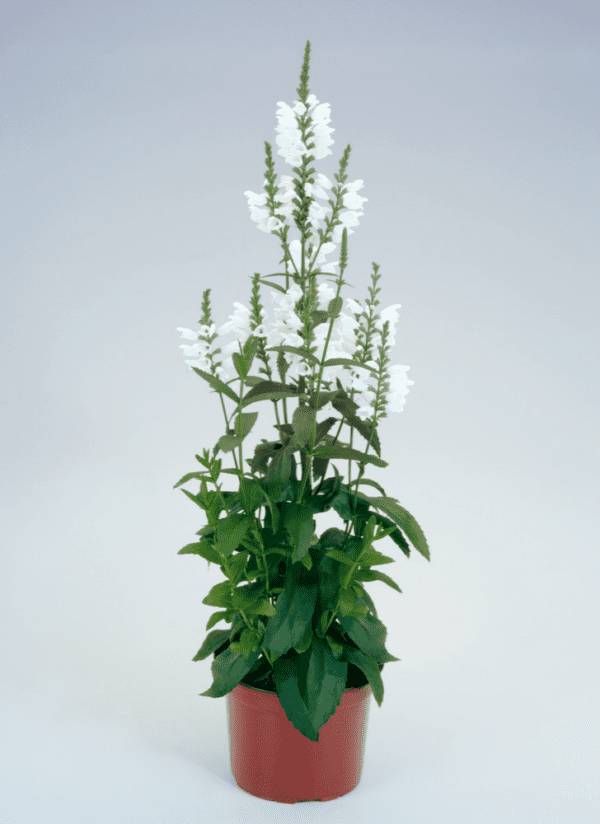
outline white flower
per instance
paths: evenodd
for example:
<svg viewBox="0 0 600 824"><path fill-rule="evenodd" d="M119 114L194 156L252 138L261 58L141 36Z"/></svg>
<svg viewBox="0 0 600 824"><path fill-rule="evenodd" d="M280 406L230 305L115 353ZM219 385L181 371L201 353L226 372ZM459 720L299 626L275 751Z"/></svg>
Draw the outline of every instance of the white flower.
<svg viewBox="0 0 600 824"><path fill-rule="evenodd" d="M233 314L229 316L230 320L221 326L218 330L218 335L225 335L232 331L235 333L236 338L235 345L237 345L237 341L245 342L250 334L250 325L249 321L251 313L249 309L239 302L234 302L235 309Z"/></svg>
<svg viewBox="0 0 600 824"><path fill-rule="evenodd" d="M343 196L343 204L346 208L354 210L363 210L362 203L369 200L355 193L364 186L364 181L361 179L352 183L346 184L344 188L346 190Z"/></svg>
<svg viewBox="0 0 600 824"><path fill-rule="evenodd" d="M415 383L408 379L406 372L411 368L409 366L394 365L388 368L390 379L390 388L387 399L387 409L391 412L401 412L404 406L407 394L409 390L409 386Z"/></svg>
<svg viewBox="0 0 600 824"><path fill-rule="evenodd" d="M363 213L351 210L343 212L339 215L339 220L341 221L341 225L337 225L334 229L332 237L333 242L338 244L341 243L343 230L346 228L349 235L353 233L353 229L349 228L352 226L358 226L359 222L358 218L362 217Z"/></svg>
<svg viewBox="0 0 600 824"><path fill-rule="evenodd" d="M385 321L389 322L389 327L387 343L390 347L394 346L396 341L395 336L398 317L401 304L393 304L380 312L377 317L375 323L375 329L382 331L383 327ZM381 334L375 334L372 339L373 345L377 347L381 345Z"/></svg>
<svg viewBox="0 0 600 824"><path fill-rule="evenodd" d="M264 206L267 202L267 197L266 193L257 194L249 190L244 193L248 201L248 206Z"/></svg>
<svg viewBox="0 0 600 824"><path fill-rule="evenodd" d="M332 153L329 148L334 142L329 135L335 130L327 125L331 122L330 113L330 104L324 103L316 106L311 113L312 124L313 141L315 145L311 151L314 155L316 159L321 159ZM308 142L311 142L309 137Z"/></svg>
<svg viewBox="0 0 600 824"><path fill-rule="evenodd" d="M278 102L277 117L278 121L278 125L275 130L277 134L276 142L280 148L277 153L284 158L284 160L294 166L298 165L301 161L302 156L306 153L306 148L302 140L302 134L298 126L296 114L285 102Z"/></svg>
<svg viewBox="0 0 600 824"><path fill-rule="evenodd" d="M197 340L199 334L189 329L179 327L176 329L182 333L180 336L182 339L193 340Z"/></svg>

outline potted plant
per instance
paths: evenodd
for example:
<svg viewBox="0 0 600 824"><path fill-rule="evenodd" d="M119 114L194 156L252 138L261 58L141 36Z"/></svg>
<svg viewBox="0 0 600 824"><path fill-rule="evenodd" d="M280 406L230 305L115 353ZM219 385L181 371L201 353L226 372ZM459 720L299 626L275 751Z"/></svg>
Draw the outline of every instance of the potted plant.
<svg viewBox="0 0 600 824"><path fill-rule="evenodd" d="M379 266L374 263L368 297L364 305L341 296L348 256L348 236L363 213L362 180L346 182L351 146L342 153L335 185L315 168L315 162L331 154L330 107L308 92L310 45L307 41L295 105L278 104L277 150L293 173L277 176L271 145L265 142L266 170L262 193L246 192L251 217L261 231L278 236L283 252L281 272L253 275L249 308L237 302L228 322L215 329L208 288L204 291L199 331L180 328L186 362L219 396L226 428L213 449L195 457L202 468L184 475L175 487L199 480L199 492L182 491L206 513L207 524L197 532L198 540L182 548L179 554L195 554L219 566L226 579L212 588L202 603L216 608L205 629L210 630L194 660L212 656L213 683L201 696L227 697L232 772L238 785L255 796L288 802L334 798L350 791L359 782L364 752L364 736L370 693L381 706L384 690L381 674L384 664L398 660L384 647L387 631L364 584L379 580L400 592L397 582L376 568L396 560L373 547L386 536L408 558L412 547L429 560L428 542L413 516L364 472L368 464L384 468L377 425L390 412L401 412L409 386L408 367L390 364L399 304L379 311ZM274 410L276 437L258 442L250 459L243 454L258 415L257 404ZM333 510L343 524L317 535L317 515ZM262 301L261 286L270 288L274 315L270 322ZM326 260L339 245L339 262ZM224 476L232 476L233 489L224 488ZM224 468L222 456L232 457L233 466ZM233 332L233 340L226 344L219 338ZM300 236L288 237L293 224ZM342 460L346 475L333 462ZM228 628L211 629L223 620Z"/></svg>

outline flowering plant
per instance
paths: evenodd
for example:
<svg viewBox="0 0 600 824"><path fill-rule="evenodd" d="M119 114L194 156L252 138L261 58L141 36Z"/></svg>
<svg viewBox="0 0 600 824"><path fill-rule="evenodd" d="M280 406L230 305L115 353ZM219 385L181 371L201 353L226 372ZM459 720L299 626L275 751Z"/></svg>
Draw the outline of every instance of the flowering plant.
<svg viewBox="0 0 600 824"><path fill-rule="evenodd" d="M348 257L348 239L363 213L362 180L346 182L351 146L342 153L335 185L312 165L331 153L330 107L308 92L310 47L307 43L294 107L278 103L277 152L292 168L293 175L276 175L271 145L265 141L266 170L262 193L246 192L251 217L259 229L281 240L283 272L252 277L250 309L237 301L229 321L216 330L210 303L210 288L204 292L199 332L178 328L189 344L181 344L188 365L219 395L227 429L211 452L195 456L203 469L186 474L175 486L199 479L199 493L181 490L206 513L208 524L198 531L199 540L182 548L179 554L195 554L219 566L227 579L213 586L203 603L218 609L208 620L206 630L223 620L231 627L209 631L194 661L213 655L213 684L202 696L223 697L240 683L276 692L289 721L308 739L318 742L320 729L334 713L346 688L369 683L379 706L383 700L382 665L398 660L385 649L386 629L364 584L378 580L401 592L394 579L374 568L394 561L372 546L387 536L408 557L411 545L429 560L427 541L414 517L373 480L363 477L367 464L385 468L376 426L388 411L401 412L410 383L406 366L389 365L399 307L398 303L378 312L379 268L375 262L366 306L347 298L345 314L341 294ZM261 440L251 459L243 457L244 444L259 415L251 406L260 402L273 404L277 434L273 441ZM316 535L316 515L333 509L345 524ZM268 324L259 286L272 288L273 320ZM239 489L223 490L221 475L235 475ZM231 454L235 467L224 468L219 453ZM371 496L359 490L361 484L374 487L381 495ZM347 461L347 477L341 475L334 460ZM339 262L325 262L339 244ZM355 433L367 442L360 450L354 446ZM339 439L343 426L349 427L349 442ZM288 239L292 221L300 238ZM235 336L227 345L217 339L230 333ZM352 479L352 462L357 462L358 474ZM283 277L285 285L269 280ZM319 420L319 413L335 413Z"/></svg>

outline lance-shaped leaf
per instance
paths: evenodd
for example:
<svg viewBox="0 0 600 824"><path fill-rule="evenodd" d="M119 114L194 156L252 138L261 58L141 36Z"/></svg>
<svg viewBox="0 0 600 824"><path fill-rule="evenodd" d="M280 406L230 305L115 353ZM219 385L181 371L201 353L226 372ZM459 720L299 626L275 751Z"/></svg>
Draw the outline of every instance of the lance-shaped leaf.
<svg viewBox="0 0 600 824"><path fill-rule="evenodd" d="M219 451L226 453L234 450L241 444L243 439L241 437L230 435L223 435L218 439L215 449L215 454Z"/></svg>
<svg viewBox="0 0 600 824"><path fill-rule="evenodd" d="M324 366L348 366L353 368L360 367L361 369L365 369L371 372L373 375L378 376L378 370L374 368L358 363L354 360L346 358L332 358L325 361Z"/></svg>
<svg viewBox="0 0 600 824"><path fill-rule="evenodd" d="M338 378L336 378L338 389L338 395L332 402L334 409L342 414L350 426L356 429L362 436L365 440L369 441L379 456L381 454L381 450L379 438L376 429L370 421L363 420L356 415L358 408L358 404L351 400L343 388Z"/></svg>
<svg viewBox="0 0 600 824"><path fill-rule="evenodd" d="M327 322L330 318L330 317L327 311L318 310L311 312L311 328L314 328L322 323Z"/></svg>
<svg viewBox="0 0 600 824"><path fill-rule="evenodd" d="M240 546L254 520L251 516L244 514L229 514L226 518L219 520L217 526L217 541L220 548L226 557L230 556L234 550Z"/></svg>
<svg viewBox="0 0 600 824"><path fill-rule="evenodd" d="M233 607L231 588L231 584L229 580L227 580L213 586L206 597L202 601L202 603L211 606L224 608L228 610Z"/></svg>
<svg viewBox="0 0 600 824"><path fill-rule="evenodd" d="M246 406L251 403L262 400L277 400L288 397L296 397L300 394L298 389L282 383L264 380L252 387L242 400L242 406Z"/></svg>
<svg viewBox="0 0 600 824"><path fill-rule="evenodd" d="M360 492L355 493L362 498L368 501L374 506L384 511L404 532L414 547L428 560L430 560L430 555L427 541L421 528L414 517L393 498L385 497L369 497Z"/></svg>
<svg viewBox="0 0 600 824"><path fill-rule="evenodd" d="M281 508L286 530L294 546L294 551L292 557L292 563L302 559L308 551L316 526L316 522L310 509L294 501L283 503Z"/></svg>
<svg viewBox="0 0 600 824"><path fill-rule="evenodd" d="M248 368L244 357L238 352L234 352L232 355L232 360L237 373L240 378L245 378L248 372Z"/></svg>
<svg viewBox="0 0 600 824"><path fill-rule="evenodd" d="M273 678L280 703L290 723L303 735L310 740L315 742L319 742L319 733L309 715L304 701L301 694L299 679L301 672L298 662L299 658L308 657L308 651L299 655L292 650L288 655L277 658L273 666Z"/></svg>
<svg viewBox="0 0 600 824"><path fill-rule="evenodd" d="M208 476L211 474L208 472L190 472L184 476L175 484L173 488L177 488L186 483L190 480L194 479L198 479L198 480L204 476Z"/></svg>
<svg viewBox="0 0 600 824"><path fill-rule="evenodd" d="M197 654L194 656L193 661L199 661L206 658L221 646L229 637L231 631L230 628L210 631Z"/></svg>
<svg viewBox="0 0 600 824"><path fill-rule="evenodd" d="M216 377L206 372L195 367L192 367L193 370L207 381L213 389L215 391L226 395L238 404L240 399L233 389Z"/></svg>
<svg viewBox="0 0 600 824"><path fill-rule="evenodd" d="M378 580L381 580L400 593L402 592L397 583L389 576L379 571L367 569L358 569L353 574L354 578L359 581L366 582Z"/></svg>
<svg viewBox="0 0 600 824"><path fill-rule="evenodd" d="M318 395L318 401L317 398L317 393L315 392L310 395L308 403L312 408L321 409L338 395L338 390L333 391L320 391ZM333 420L339 420L338 418Z"/></svg>
<svg viewBox="0 0 600 824"><path fill-rule="evenodd" d="M336 445L318 447L313 454L314 457L326 458L327 460L336 459L353 460L364 463L371 463L382 468L388 466L387 462L373 455L372 456L341 444L334 444Z"/></svg>
<svg viewBox="0 0 600 824"><path fill-rule="evenodd" d="M260 338L251 334L246 341L243 348L244 357L247 369L246 374L250 371L255 356L260 346Z"/></svg>
<svg viewBox="0 0 600 824"><path fill-rule="evenodd" d="M311 439L316 417L316 410L308 406L298 406L294 411L292 421L293 435L292 442L296 445L305 446Z"/></svg>
<svg viewBox="0 0 600 824"><path fill-rule="evenodd" d="M220 565L222 560L213 545L207 541L200 541L202 542L192 543L185 546L177 553L180 554L195 554L200 556L210 562Z"/></svg>
<svg viewBox="0 0 600 824"><path fill-rule="evenodd" d="M261 652L257 649L246 659L242 651L233 651L229 647L214 659L211 668L214 680L211 687L199 695L217 698L222 697L234 689L254 665Z"/></svg>
<svg viewBox="0 0 600 824"><path fill-rule="evenodd" d="M269 617L263 642L266 649L280 656L302 641L307 625L311 620L316 603L318 587L318 576L315 569L307 570L303 564L290 564L287 569L283 591L279 594L275 606L275 615Z"/></svg>
<svg viewBox="0 0 600 824"><path fill-rule="evenodd" d="M235 419L234 428L236 435L243 439L247 436L252 429L258 417L258 412L254 412L250 413L239 413Z"/></svg>
<svg viewBox="0 0 600 824"><path fill-rule="evenodd" d="M327 313L330 318L337 318L341 311L343 304L343 300L340 295L332 299L328 304Z"/></svg>
<svg viewBox="0 0 600 824"><path fill-rule="evenodd" d="M317 357L308 350L303 348L288 346L267 347L266 351L273 351L284 352L301 356L304 359L311 364L319 366L320 362Z"/></svg>
<svg viewBox="0 0 600 824"><path fill-rule="evenodd" d="M384 496L386 495L385 491L381 485L374 481L370 479L365 478L361 478L358 482L358 484L366 484L374 487L378 489Z"/></svg>
<svg viewBox="0 0 600 824"><path fill-rule="evenodd" d="M377 660L370 657L360 651L344 645L344 648L341 659L357 667L363 672L369 683L372 689L373 695L379 706L381 706L384 695L384 687L380 671ZM348 620L359 620L349 618Z"/></svg>
<svg viewBox="0 0 600 824"><path fill-rule="evenodd" d="M364 654L380 663L400 660L390 655L385 648L385 641L387 634L387 628L379 619L371 615L360 617L343 616L338 616L338 620L343 630L360 649Z"/></svg>
<svg viewBox="0 0 600 824"><path fill-rule="evenodd" d="M315 635L310 650L310 654L306 676L305 699L308 714L315 728L320 729L334 713L340 703L346 684L348 665L346 661L336 659L326 642Z"/></svg>

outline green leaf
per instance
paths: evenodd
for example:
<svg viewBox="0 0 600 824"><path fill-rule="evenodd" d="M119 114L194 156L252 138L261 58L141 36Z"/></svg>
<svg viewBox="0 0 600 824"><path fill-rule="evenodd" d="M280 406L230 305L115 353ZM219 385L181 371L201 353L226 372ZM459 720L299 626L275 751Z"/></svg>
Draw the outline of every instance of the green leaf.
<svg viewBox="0 0 600 824"><path fill-rule="evenodd" d="M200 542L188 544L178 551L178 554L195 554L200 556L210 562L220 565L222 560L215 548L209 541L202 541Z"/></svg>
<svg viewBox="0 0 600 824"><path fill-rule="evenodd" d="M351 400L343 388L338 378L336 378L338 389L338 396L332 402L333 407L344 416L349 425L356 429L361 435L366 440L371 443L376 453L380 456L381 452L380 443L376 428L374 428L372 422L359 418L356 414L359 407L353 400Z"/></svg>
<svg viewBox="0 0 600 824"><path fill-rule="evenodd" d="M288 719L297 730L308 739L315 742L319 742L319 733L310 718L300 691L299 678L300 671L298 663L299 657L308 660L308 651L299 655L293 651L276 659L273 666L273 678L280 703Z"/></svg>
<svg viewBox="0 0 600 824"><path fill-rule="evenodd" d="M274 347L268 347L265 351L273 351L284 352L298 355L311 364L319 366L320 362L317 357L304 348L288 346L278 346Z"/></svg>
<svg viewBox="0 0 600 824"><path fill-rule="evenodd" d="M367 484L376 488L383 493L384 497L386 495L385 491L379 484L372 480L364 478L363 478L358 481L358 484Z"/></svg>
<svg viewBox="0 0 600 824"><path fill-rule="evenodd" d="M206 509L206 508L198 496L194 495L187 490L185 489L181 489L182 492L191 500L204 510Z"/></svg>
<svg viewBox="0 0 600 824"><path fill-rule="evenodd" d="M292 424L294 436L292 441L296 445L307 445L311 439L316 417L316 410L308 406L298 406L294 411L292 419Z"/></svg>
<svg viewBox="0 0 600 824"><path fill-rule="evenodd" d="M311 313L312 328L314 328L322 323L326 322L330 319L327 311L318 310Z"/></svg>
<svg viewBox="0 0 600 824"><path fill-rule="evenodd" d="M230 629L222 629L218 630L214 630L208 634L203 643L201 648L192 660L197 661L205 659L223 644L229 637L230 633Z"/></svg>
<svg viewBox="0 0 600 824"><path fill-rule="evenodd" d="M309 397L309 405L313 408L320 410L329 402L333 400L338 394L338 390L333 391L325 391L327 392L320 391L318 397L318 404L317 401L317 395L314 391ZM340 420L333 418L334 421L338 422Z"/></svg>
<svg viewBox="0 0 600 824"><path fill-rule="evenodd" d="M380 663L400 660L392 656L385 648L385 641L387 634L387 629L381 621L372 615L361 617L338 616L338 620L344 632L360 649L364 653L371 658Z"/></svg>
<svg viewBox="0 0 600 824"><path fill-rule="evenodd" d="M295 502L284 502L281 508L284 525L287 532L294 546L294 550L292 558L293 563L302 559L308 552L312 537L315 531L316 523L309 508Z"/></svg>
<svg viewBox="0 0 600 824"><path fill-rule="evenodd" d="M252 387L242 400L242 406L244 407L253 402L263 400L277 400L288 397L296 397L300 394L298 389L285 384L271 381L264 380Z"/></svg>
<svg viewBox="0 0 600 824"><path fill-rule="evenodd" d="M369 497L357 491L357 495L368 501L374 506L382 510L401 528L417 551L418 551L428 560L430 560L429 546L421 528L414 517L393 498L385 497Z"/></svg>
<svg viewBox="0 0 600 824"><path fill-rule="evenodd" d="M226 395L238 404L240 399L233 389L216 377L206 372L195 367L192 367L193 370L207 381L213 389L215 391Z"/></svg>
<svg viewBox="0 0 600 824"><path fill-rule="evenodd" d="M231 590L231 584L228 580L213 586L206 597L201 602L206 605L231 609L233 605Z"/></svg>
<svg viewBox="0 0 600 824"><path fill-rule="evenodd" d="M251 334L246 341L243 348L244 357L247 365L247 372L249 372L252 366L253 361L260 346L260 338ZM246 379L247 381L247 374Z"/></svg>
<svg viewBox="0 0 600 824"><path fill-rule="evenodd" d="M260 583L254 583L241 586L236 588L233 593L233 607L237 610L246 614L252 614L270 616L275 614L275 608L264 593L264 585Z"/></svg>
<svg viewBox="0 0 600 824"><path fill-rule="evenodd" d="M234 550L238 548L254 521L254 517L244 514L229 514L226 518L219 520L217 526L217 542L223 554L228 558Z"/></svg>
<svg viewBox="0 0 600 824"><path fill-rule="evenodd" d="M341 551L337 550L330 550L326 552L326 555L333 558L341 563L349 566L353 566L354 562L347 554Z"/></svg>
<svg viewBox="0 0 600 824"><path fill-rule="evenodd" d="M235 688L248 672L252 669L260 654L259 650L254 651L247 660L241 651L233 651L229 647L214 659L211 668L213 676L213 683L209 689L199 695L216 698L222 697Z"/></svg>
<svg viewBox="0 0 600 824"><path fill-rule="evenodd" d="M240 413L235 417L234 430L237 436L238 436L243 440L249 433L252 429L258 417L258 412L254 412L250 413Z"/></svg>
<svg viewBox="0 0 600 824"><path fill-rule="evenodd" d="M269 617L263 642L266 649L280 656L301 642L307 626L310 622L313 614L317 597L318 577L315 569L308 570L301 564L289 564L286 573L283 591L279 594L275 606L275 615Z"/></svg>
<svg viewBox="0 0 600 824"><path fill-rule="evenodd" d="M345 366L349 366L355 368L358 366L369 371L373 374L377 376L378 372L376 369L360 364L353 360L345 358L332 358L325 361L324 366L336 366L340 365Z"/></svg>
<svg viewBox="0 0 600 824"><path fill-rule="evenodd" d="M216 446L216 452L221 451L225 453L232 451L238 447L242 442L243 439L240 437L227 435L223 435L218 439Z"/></svg>
<svg viewBox="0 0 600 824"><path fill-rule="evenodd" d="M238 352L232 352L232 360L237 373L240 378L245 378L247 374L248 368L244 357Z"/></svg>
<svg viewBox="0 0 600 824"><path fill-rule="evenodd" d="M346 683L348 666L347 662L335 658L328 646L323 640L315 636L311 645L308 666L306 674L306 686L304 692L307 712L315 729L320 730L334 713L341 702Z"/></svg>
<svg viewBox="0 0 600 824"><path fill-rule="evenodd" d="M242 489L244 504L244 510L248 515L252 515L267 499L266 495L258 480L255 479L249 480L247 478Z"/></svg>
<svg viewBox="0 0 600 824"><path fill-rule="evenodd" d="M192 479L199 479L202 477L211 474L207 472L190 472L184 476L175 484L173 488L177 488Z"/></svg>
<svg viewBox="0 0 600 824"><path fill-rule="evenodd" d="M329 459L335 459L354 460L366 463L371 463L382 468L388 466L387 462L373 455L368 455L352 448L337 444L332 446L326 446L318 447L313 454L316 457Z"/></svg>
<svg viewBox="0 0 600 824"><path fill-rule="evenodd" d="M328 305L327 312L329 318L337 318L341 311L343 304L343 299L339 296L332 298Z"/></svg>
<svg viewBox="0 0 600 824"><path fill-rule="evenodd" d="M231 611L217 611L212 614L209 619L206 626L207 630L211 629L215 624L222 620L231 621L232 617ZM230 630L227 631L230 632Z"/></svg>
<svg viewBox="0 0 600 824"><path fill-rule="evenodd" d="M386 556L379 552L373 549L369 549L360 557L359 566L364 567L369 567L374 565L391 563L395 561L393 557Z"/></svg>
<svg viewBox="0 0 600 824"><path fill-rule="evenodd" d="M372 689L373 695L379 706L381 706L384 695L384 687L377 660L371 658L359 650L356 650L348 646L344 646L344 650L342 655L342 659L357 667L363 672L369 683ZM361 620L359 619L346 619L349 620Z"/></svg>
<svg viewBox="0 0 600 824"><path fill-rule="evenodd" d="M355 579L364 582L379 580L384 582L400 593L402 592L397 583L389 576L379 571L363 569L358 569L354 574Z"/></svg>

